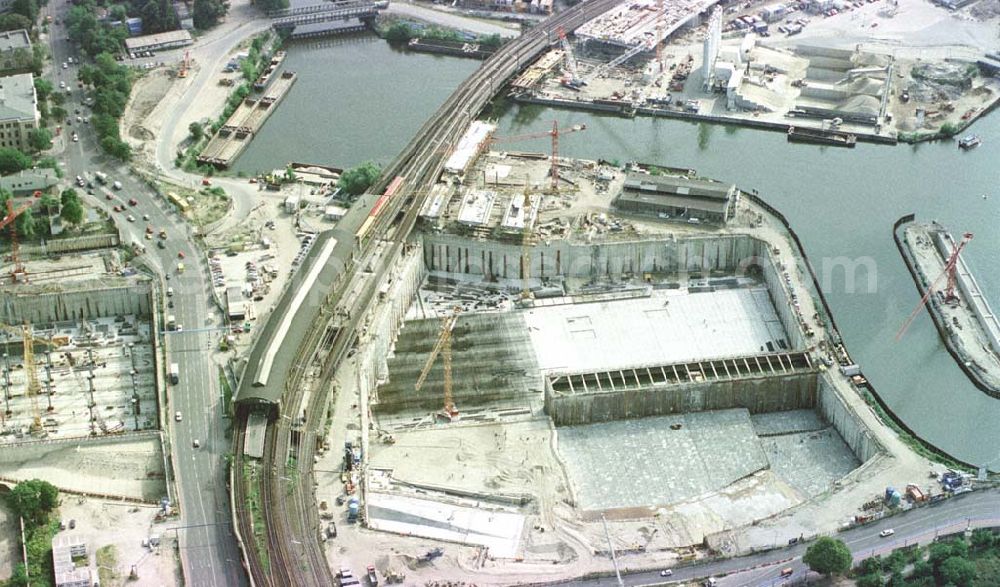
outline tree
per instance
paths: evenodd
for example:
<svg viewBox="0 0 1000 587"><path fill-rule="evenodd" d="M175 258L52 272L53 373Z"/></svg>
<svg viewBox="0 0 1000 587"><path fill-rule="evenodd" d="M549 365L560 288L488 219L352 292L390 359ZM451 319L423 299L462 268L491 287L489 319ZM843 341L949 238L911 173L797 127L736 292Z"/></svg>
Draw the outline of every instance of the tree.
<svg viewBox="0 0 1000 587"><path fill-rule="evenodd" d="M875 572L862 575L857 579L856 583L857 587L884 587L885 582L880 572Z"/></svg>
<svg viewBox="0 0 1000 587"><path fill-rule="evenodd" d="M32 27L29 27L29 31L33 26L33 24L37 21L39 12L38 4L36 0L13 0L10 5L10 12L21 15L28 19L32 23Z"/></svg>
<svg viewBox="0 0 1000 587"><path fill-rule="evenodd" d="M941 565L939 571L940 577L944 584L950 584L959 587L970 586L976 575L976 567L973 562L958 556L952 556L944 561Z"/></svg>
<svg viewBox="0 0 1000 587"><path fill-rule="evenodd" d="M35 152L43 151L51 147L52 143L52 133L48 129L43 127L44 128L32 129L28 134L28 146Z"/></svg>
<svg viewBox="0 0 1000 587"><path fill-rule="evenodd" d="M64 204L63 205L60 211L60 217L65 221L73 225L78 226L83 223L85 214L83 206L78 199Z"/></svg>
<svg viewBox="0 0 1000 587"><path fill-rule="evenodd" d="M859 563L857 571L858 575L864 575L876 573L881 573L883 569L881 557L876 555L865 559Z"/></svg>
<svg viewBox="0 0 1000 587"><path fill-rule="evenodd" d="M23 29L30 30L33 28L33 22L21 14L9 13L7 14L0 15L0 31L7 31Z"/></svg>
<svg viewBox="0 0 1000 587"><path fill-rule="evenodd" d="M33 479L19 483L6 495L7 503L15 513L34 526L44 523L49 513L58 505L58 489L52 484L40 479Z"/></svg>
<svg viewBox="0 0 1000 587"><path fill-rule="evenodd" d="M220 0L194 0L194 4L192 14L194 26L199 29L205 30L216 25L220 19L226 12L226 7Z"/></svg>
<svg viewBox="0 0 1000 587"><path fill-rule="evenodd" d="M256 0L255 4L256 4L258 8L265 12L270 12L270 11L286 9L290 6L289 0Z"/></svg>
<svg viewBox="0 0 1000 587"><path fill-rule="evenodd" d="M389 43L398 44L407 43L414 35L413 29L407 24L400 22L396 22L389 27L385 32L385 38Z"/></svg>
<svg viewBox="0 0 1000 587"><path fill-rule="evenodd" d="M11 148L0 148L0 175L6 175L20 171L31 167L31 158L19 150Z"/></svg>
<svg viewBox="0 0 1000 587"><path fill-rule="evenodd" d="M34 80L34 85L38 101L43 101L47 100L54 90L54 87L51 81L41 77L36 77Z"/></svg>
<svg viewBox="0 0 1000 587"><path fill-rule="evenodd" d="M971 545L974 550L984 550L988 549L994 545L996 541L996 537L992 529L986 528L981 528L973 531L971 537Z"/></svg>
<svg viewBox="0 0 1000 587"><path fill-rule="evenodd" d="M29 209L23 212L16 218L15 223L18 232L18 236L25 239L29 239L35 236L37 226L31 210Z"/></svg>
<svg viewBox="0 0 1000 587"><path fill-rule="evenodd" d="M204 129L201 123L194 121L189 126L189 132L191 137L194 142L200 141L204 136Z"/></svg>
<svg viewBox="0 0 1000 587"><path fill-rule="evenodd" d="M40 205L43 210L48 214L58 210L60 206L60 202L54 196L49 193L44 193L40 199Z"/></svg>
<svg viewBox="0 0 1000 587"><path fill-rule="evenodd" d="M362 194L377 180L380 173L380 167L375 163L370 161L343 172L338 183L338 187L350 195L355 196Z"/></svg>
<svg viewBox="0 0 1000 587"><path fill-rule="evenodd" d="M842 574L850 569L852 561L851 551L842 540L823 536L808 548L803 558L803 562L807 564L811 570L825 575Z"/></svg>
<svg viewBox="0 0 1000 587"><path fill-rule="evenodd" d="M130 146L119 138L112 136L106 136L101 139L101 146L104 151L110 155L127 162L131 157L131 150Z"/></svg>

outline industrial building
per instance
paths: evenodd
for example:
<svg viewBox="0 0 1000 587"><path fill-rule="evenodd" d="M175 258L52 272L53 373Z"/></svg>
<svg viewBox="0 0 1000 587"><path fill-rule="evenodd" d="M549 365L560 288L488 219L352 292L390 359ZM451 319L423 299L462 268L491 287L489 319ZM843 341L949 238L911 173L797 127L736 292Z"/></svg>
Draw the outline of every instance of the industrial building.
<svg viewBox="0 0 1000 587"><path fill-rule="evenodd" d="M732 217L737 196L736 185L676 177L635 173L629 173L625 180L624 189L615 201L616 208L626 212L654 215L662 219L672 219L696 223L703 222L717 224L724 224Z"/></svg>

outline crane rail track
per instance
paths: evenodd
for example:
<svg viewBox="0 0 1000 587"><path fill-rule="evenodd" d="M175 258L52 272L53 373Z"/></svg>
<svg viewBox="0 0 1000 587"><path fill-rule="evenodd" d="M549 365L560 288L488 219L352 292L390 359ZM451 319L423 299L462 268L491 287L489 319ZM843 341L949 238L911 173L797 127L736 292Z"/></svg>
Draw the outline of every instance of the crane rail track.
<svg viewBox="0 0 1000 587"><path fill-rule="evenodd" d="M256 481L267 538L268 565L264 565L253 534L253 513L246 508L247 489L243 469L246 458L242 451L247 415L237 418L234 445L236 471L233 492L248 574L253 585L322 586L334 584L332 574L318 539L319 520L313 492L312 462L318 433L322 424L329 380L355 340L359 322L377 298L376 291L405 244L423 206L428 190L437 180L445 163L447 146L456 142L468 125L517 71L524 67L546 47L558 41L557 29L573 30L587 20L614 7L620 0L588 0L552 17L501 48L453 92L443 105L427 120L369 191L380 194L395 178L403 178L401 188L378 219L373 234L382 235L359 245L358 257L362 260L344 269L352 272L350 278L340 280L326 299L337 305L358 281L364 281L360 295L351 297L352 307L345 320L332 311L329 321L318 321L299 344L297 365L285 381L284 414L267 425L264 456L256 468L260 474ZM322 365L307 406L301 406L304 394L301 376L318 359ZM317 346L330 321L341 321L324 357ZM377 255L377 268L368 274L361 270ZM294 423L300 413L304 416L300 424ZM294 480L290 492L285 485Z"/></svg>

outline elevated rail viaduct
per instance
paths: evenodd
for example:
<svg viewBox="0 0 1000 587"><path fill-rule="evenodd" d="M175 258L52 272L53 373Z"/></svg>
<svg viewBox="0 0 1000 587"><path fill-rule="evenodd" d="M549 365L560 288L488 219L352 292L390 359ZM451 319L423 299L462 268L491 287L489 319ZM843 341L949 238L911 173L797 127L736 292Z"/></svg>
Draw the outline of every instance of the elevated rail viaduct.
<svg viewBox="0 0 1000 587"><path fill-rule="evenodd" d="M231 493L244 562L253 585L332 585L334 580L318 540L319 518L313 495L312 461L317 437L322 431L327 383L358 337L359 326L408 239L430 187L438 180L450 146L456 143L469 124L506 83L551 44L558 42L558 28L570 31L617 4L619 0L588 0L548 19L520 37L506 44L455 90L387 168L371 191L379 194L392 184L394 197L387 200L370 194L361 197L335 229L319 235L263 328L243 368L237 394ZM250 414L264 411L268 415L262 450L247 452L247 427ZM369 239L356 239L355 234L375 211L377 217ZM307 371L313 379L312 392L306 395L302 381Z"/></svg>

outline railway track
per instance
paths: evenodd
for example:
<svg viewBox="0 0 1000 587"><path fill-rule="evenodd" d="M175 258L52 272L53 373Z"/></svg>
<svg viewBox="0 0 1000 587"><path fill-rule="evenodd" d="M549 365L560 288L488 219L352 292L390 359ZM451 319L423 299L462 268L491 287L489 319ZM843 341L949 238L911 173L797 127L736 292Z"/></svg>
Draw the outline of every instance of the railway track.
<svg viewBox="0 0 1000 587"><path fill-rule="evenodd" d="M298 365L286 382L282 416L267 425L264 457L258 465L257 488L267 535L268 565L264 565L256 547L247 548L246 540L254 540L252 514L246 507L247 489L243 472L246 457L242 454L246 417L238 422L234 449L236 470L233 494L251 581L254 585L325 586L334 582L318 538L319 520L312 488L312 462L318 433L322 424L329 380L355 340L359 323L378 296L374 295L405 244L425 202L427 192L441 174L448 144L454 144L470 123L508 80L556 39L556 29L573 30L583 22L615 6L620 0L589 0L551 18L505 46L456 89L386 169L371 191L380 193L396 178L404 178L402 187L375 224L374 235L393 235L387 240L372 239L363 246L351 278L342 280L328 299L339 301L360 281L364 281L360 296L351 296L349 317L341 323L325 357L316 356L320 336L327 331L328 324L317 324L300 344ZM302 406L304 390L300 378L317 358L321 360L320 377L315 381L308 405ZM374 271L366 275L355 268L367 266L379 250ZM297 424L298 414L304 414L304 421Z"/></svg>

